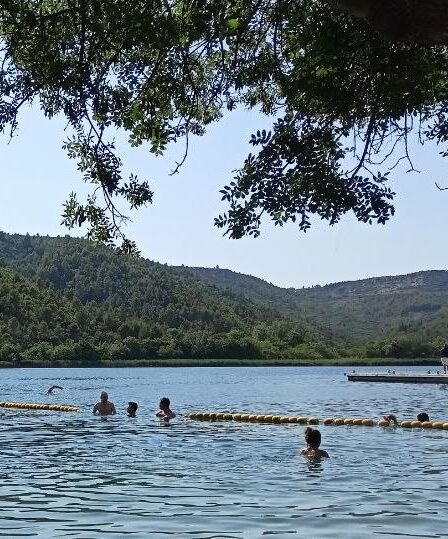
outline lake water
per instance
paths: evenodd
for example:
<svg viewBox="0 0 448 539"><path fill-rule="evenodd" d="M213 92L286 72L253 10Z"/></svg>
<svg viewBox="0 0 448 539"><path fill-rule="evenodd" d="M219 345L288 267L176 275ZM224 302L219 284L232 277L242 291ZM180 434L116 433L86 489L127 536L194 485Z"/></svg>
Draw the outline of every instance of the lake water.
<svg viewBox="0 0 448 539"><path fill-rule="evenodd" d="M171 396L173 410L181 413L204 410L223 410L324 417L378 417L384 413L394 413L401 419L414 418L421 409L429 412L431 419L448 420L448 390L441 386L347 383L343 373L348 368L281 368L25 369L0 371L0 400L75 404L82 407L81 413L66 413L0 409L0 537L140 538L153 537L227 538L278 537L448 537L448 431L319 426L330 459L314 464L296 455L302 445L305 426L219 422L209 423L177 418L168 426L153 418L160 396ZM117 408L118 415L105 421L91 414L91 408L104 388ZM134 420L124 416L128 400L139 402L139 416ZM65 389L48 398L41 393L55 382ZM423 368L405 369L424 372Z"/></svg>

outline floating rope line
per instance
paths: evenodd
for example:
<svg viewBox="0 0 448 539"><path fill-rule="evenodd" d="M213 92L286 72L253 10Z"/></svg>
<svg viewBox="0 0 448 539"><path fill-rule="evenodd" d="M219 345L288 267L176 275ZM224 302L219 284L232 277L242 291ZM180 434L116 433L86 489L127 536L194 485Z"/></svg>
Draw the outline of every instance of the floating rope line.
<svg viewBox="0 0 448 539"><path fill-rule="evenodd" d="M244 413L197 412L187 414L187 418L195 420L210 421L228 421L264 423L318 425L321 421L315 417L297 416L259 415ZM382 419L378 421L366 418L325 418L321 423L326 426L361 426L370 427L377 426L385 428L395 426L390 422ZM405 428L439 429L448 430L448 422L437 421L435 422L403 421L397 426Z"/></svg>
<svg viewBox="0 0 448 539"><path fill-rule="evenodd" d="M0 407L7 408L21 409L36 410L61 411L62 412L74 412L79 411L79 408L74 406L68 405L58 405L48 404L28 403L6 402L0 402Z"/></svg>

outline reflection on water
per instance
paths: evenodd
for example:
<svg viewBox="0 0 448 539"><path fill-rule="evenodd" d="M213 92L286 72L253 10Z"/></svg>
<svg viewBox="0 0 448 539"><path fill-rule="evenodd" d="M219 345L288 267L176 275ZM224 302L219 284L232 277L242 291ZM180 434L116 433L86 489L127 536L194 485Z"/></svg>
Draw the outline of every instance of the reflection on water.
<svg viewBox="0 0 448 539"><path fill-rule="evenodd" d="M445 393L429 386L396 386L346 383L342 369L301 369L297 368L259 369L130 369L2 370L2 400L80 404L84 409L78 414L4 409L0 415L0 537L147 537L242 538L269 535L284 537L447 537L445 519L448 508L448 432L354 427L321 427L324 448L332 458L313 463L296 455L304 443L304 426L197 422L180 417L170 423L156 421L153 415L160 397L168 394L176 411L210 409L303 415L377 417L386 412L409 418L426 409L433 419L445 419ZM91 407L102 389L107 389L119 415L103 419L91 415ZM42 397L42 390L52 383L60 383L65 389L54 396ZM128 400L139 402L138 418L127 418L125 412Z"/></svg>

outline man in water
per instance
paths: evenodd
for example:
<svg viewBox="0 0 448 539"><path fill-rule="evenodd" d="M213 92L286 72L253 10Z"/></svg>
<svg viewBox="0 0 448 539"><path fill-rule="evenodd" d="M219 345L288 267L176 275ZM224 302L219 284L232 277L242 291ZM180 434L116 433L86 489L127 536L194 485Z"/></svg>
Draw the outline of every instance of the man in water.
<svg viewBox="0 0 448 539"><path fill-rule="evenodd" d="M440 351L441 361L444 369L444 374L446 374L448 369L448 345L446 342L444 346Z"/></svg>
<svg viewBox="0 0 448 539"><path fill-rule="evenodd" d="M94 414L98 413L101 416L112 415L116 415L116 410L114 404L108 400L108 395L106 391L102 391L100 395L100 401L94 406L93 411Z"/></svg>
<svg viewBox="0 0 448 539"><path fill-rule="evenodd" d="M57 385L52 385L46 392L45 394L47 395L51 395L55 389L59 389L62 390L63 388L61 386Z"/></svg>

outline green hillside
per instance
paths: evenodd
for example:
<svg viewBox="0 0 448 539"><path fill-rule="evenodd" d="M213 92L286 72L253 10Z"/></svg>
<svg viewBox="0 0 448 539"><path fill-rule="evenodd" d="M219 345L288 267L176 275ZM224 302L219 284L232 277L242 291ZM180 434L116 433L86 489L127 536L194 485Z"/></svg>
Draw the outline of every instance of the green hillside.
<svg viewBox="0 0 448 539"><path fill-rule="evenodd" d="M330 360L345 358L435 358L443 342L448 339L448 271L421 272L405 276L385 277L300 289L282 289L257 278L219 269L171 267L146 260L125 257L105 247L98 247L82 239L0 234L0 365L53 364L63 365L138 364L152 360L189 360L260 359L276 361L287 360Z"/></svg>
<svg viewBox="0 0 448 539"><path fill-rule="evenodd" d="M40 359L51 363L54 358L62 360L59 350L52 349L61 345L78 350L80 345L87 345L92 352L90 361L125 361L172 358L307 358L334 357L344 351L335 348L329 336L299 320L287 318L275 310L202 282L173 268L144 260L122 256L111 250L77 239L22 236L0 233L0 263L9 268L0 275L0 285L6 286L11 275L20 283L15 289L17 310L14 301L0 311L5 322L15 320L16 331L4 332L2 337L3 361ZM73 315L83 321L77 332L74 328ZM52 314L47 320L40 311L42 305Z"/></svg>
<svg viewBox="0 0 448 539"><path fill-rule="evenodd" d="M386 354L396 358L405 355L418 356L436 355L441 343L448 339L448 271L427 271L401 276L381 277L300 289L283 289L257 278L217 268L189 268L184 270L201 281L213 284L223 289L270 306L291 317L298 316L311 325L316 324L337 338L348 340L358 354L378 357Z"/></svg>

